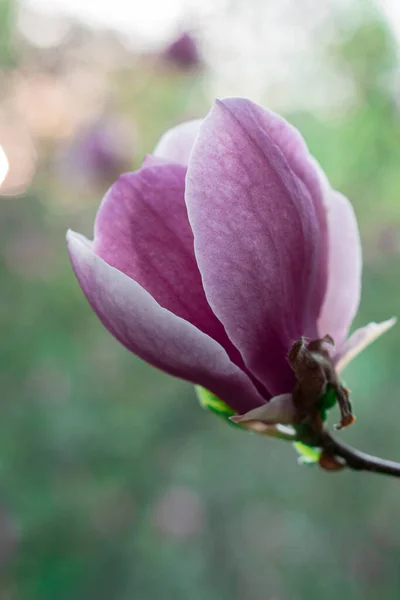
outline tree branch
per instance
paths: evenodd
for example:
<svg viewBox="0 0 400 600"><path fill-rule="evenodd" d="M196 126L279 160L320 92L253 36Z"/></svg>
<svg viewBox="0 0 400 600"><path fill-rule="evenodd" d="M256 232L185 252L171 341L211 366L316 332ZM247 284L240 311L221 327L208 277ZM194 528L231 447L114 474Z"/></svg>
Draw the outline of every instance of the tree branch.
<svg viewBox="0 0 400 600"><path fill-rule="evenodd" d="M328 431L324 430L319 436L318 445L329 455L343 459L347 467L354 470L360 470L389 475L396 477L400 477L400 463L379 458L365 453L337 441Z"/></svg>

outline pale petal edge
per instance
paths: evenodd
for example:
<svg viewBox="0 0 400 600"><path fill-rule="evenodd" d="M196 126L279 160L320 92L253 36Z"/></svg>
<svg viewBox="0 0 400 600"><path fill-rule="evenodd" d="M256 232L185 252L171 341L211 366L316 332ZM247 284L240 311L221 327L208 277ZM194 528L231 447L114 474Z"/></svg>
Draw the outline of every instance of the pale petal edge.
<svg viewBox="0 0 400 600"><path fill-rule="evenodd" d="M372 322L367 325L357 330L349 337L335 357L336 370L340 372L363 350L375 340L394 326L397 320L396 316L381 323Z"/></svg>
<svg viewBox="0 0 400 600"><path fill-rule="evenodd" d="M359 306L361 290L362 258L361 244L356 216L352 205L344 195L332 189L322 172L319 177L325 178L323 186L327 215L329 244L328 257L328 283L324 300L318 320L318 330L321 337L326 334L330 334L339 348L345 341L351 324Z"/></svg>
<svg viewBox="0 0 400 600"><path fill-rule="evenodd" d="M294 422L295 414L295 409L292 398L292 394L285 393L274 397L267 403L244 414L231 417L231 420L236 423L246 423L258 421L268 425L277 424L291 424Z"/></svg>
<svg viewBox="0 0 400 600"><path fill-rule="evenodd" d="M169 130L162 135L153 152L153 157L171 162L178 163L187 166L193 145L199 131L203 119L198 119L190 121L184 122Z"/></svg>

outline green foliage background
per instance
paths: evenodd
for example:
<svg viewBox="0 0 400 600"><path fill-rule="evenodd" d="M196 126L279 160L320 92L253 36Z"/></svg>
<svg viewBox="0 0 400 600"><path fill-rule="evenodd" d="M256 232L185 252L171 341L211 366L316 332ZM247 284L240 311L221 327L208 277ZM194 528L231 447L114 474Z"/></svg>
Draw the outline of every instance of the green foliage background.
<svg viewBox="0 0 400 600"><path fill-rule="evenodd" d="M0 506L0 559L16 535L15 550L2 563L0 598L15 600L188 600L337 600L393 600L400 595L400 556L399 481L377 476L347 472L331 474L309 467L299 467L292 445L237 430L199 407L192 386L163 375L130 355L105 331L87 305L71 271L64 244L64 232L69 226L89 234L100 196L94 192L63 211L51 203L55 194L67 197L75 192L56 183L47 164L23 196L0 200L0 357L1 407L0 430ZM347 72L357 90L357 104L348 111L322 118L306 110L286 115L301 131L334 185L352 199L359 220L365 258L362 305L353 327L400 314L400 117L397 101L384 83L398 70L393 42L385 23L377 19L364 21L338 45L331 47L331 59ZM399 325L361 355L346 371L346 381L351 389L358 422L341 436L347 441L370 452L400 460L399 360L400 334ZM190 116L205 114L208 104L201 76L175 73L148 76L141 65L116 73L114 82L120 110L138 123L142 140L135 159L150 151L164 129ZM33 232L45 250L26 261L28 268L10 268L9 249L16 239L22 246Z"/></svg>

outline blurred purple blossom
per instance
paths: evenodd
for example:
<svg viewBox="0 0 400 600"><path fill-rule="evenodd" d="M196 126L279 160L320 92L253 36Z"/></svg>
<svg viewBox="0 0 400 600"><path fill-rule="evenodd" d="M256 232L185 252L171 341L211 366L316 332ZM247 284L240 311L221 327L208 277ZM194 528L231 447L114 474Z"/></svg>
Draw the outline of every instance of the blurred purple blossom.
<svg viewBox="0 0 400 600"><path fill-rule="evenodd" d="M3 573L4 569L7 567L14 556L17 552L20 538L20 528L13 514L6 508L2 505L0 505L0 573Z"/></svg>
<svg viewBox="0 0 400 600"><path fill-rule="evenodd" d="M201 532L205 525L205 509L204 504L200 496L194 491L182 486L171 486L160 496L153 507L154 515L154 523L159 531L165 535L181 539L187 539Z"/></svg>
<svg viewBox="0 0 400 600"><path fill-rule="evenodd" d="M197 43L193 36L189 32L184 32L177 37L165 50L164 55L167 61L173 65L181 69L188 70L196 68L201 64L201 60Z"/></svg>
<svg viewBox="0 0 400 600"><path fill-rule="evenodd" d="M131 126L122 120L110 117L105 117L97 121L84 125L70 143L63 148L58 158L58 168L61 176L73 184L80 186L90 186L99 185L106 188L122 173L131 169L134 153L134 134Z"/></svg>

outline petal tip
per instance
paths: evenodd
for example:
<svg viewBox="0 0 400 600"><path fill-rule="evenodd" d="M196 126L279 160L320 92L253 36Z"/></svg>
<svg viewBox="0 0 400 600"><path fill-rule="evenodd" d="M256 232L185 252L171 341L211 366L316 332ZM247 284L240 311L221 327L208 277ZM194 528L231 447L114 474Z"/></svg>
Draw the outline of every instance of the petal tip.
<svg viewBox="0 0 400 600"><path fill-rule="evenodd" d="M397 321L397 317L394 316L389 319L380 323L372 322L367 325L366 326L355 331L345 343L335 359L336 367L338 372L342 371L358 354L383 334L385 333L395 325Z"/></svg>
<svg viewBox="0 0 400 600"><path fill-rule="evenodd" d="M266 425L283 424L290 424L294 422L295 412L291 394L283 394L274 397L267 403L242 415L235 415L231 417L231 420L236 423L248 423L259 422Z"/></svg>
<svg viewBox="0 0 400 600"><path fill-rule="evenodd" d="M233 415L229 417L229 420L233 422L234 423L240 423L242 419L243 415Z"/></svg>
<svg viewBox="0 0 400 600"><path fill-rule="evenodd" d="M66 233L66 238L67 246L69 251L73 251L79 245L86 247L87 249L91 249L92 245L91 241L83 235L70 229L68 229Z"/></svg>

